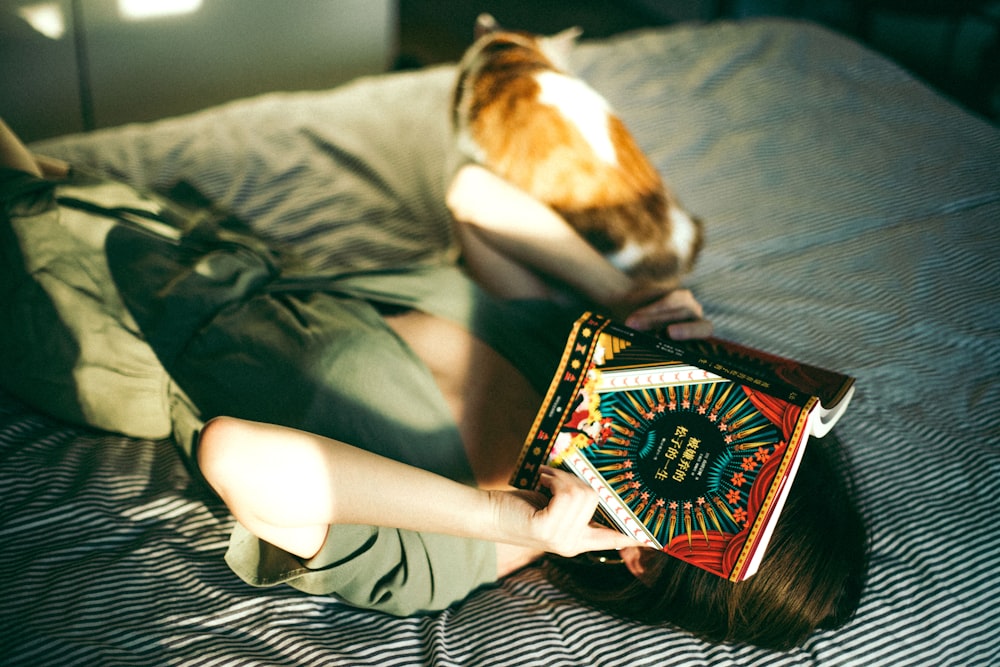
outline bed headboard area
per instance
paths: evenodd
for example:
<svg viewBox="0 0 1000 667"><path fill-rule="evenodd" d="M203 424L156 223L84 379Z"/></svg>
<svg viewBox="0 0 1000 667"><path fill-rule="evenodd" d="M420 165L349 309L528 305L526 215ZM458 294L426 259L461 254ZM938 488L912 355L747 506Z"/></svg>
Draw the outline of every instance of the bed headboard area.
<svg viewBox="0 0 1000 667"><path fill-rule="evenodd" d="M670 627L651 628L615 619L567 598L530 567L438 614L395 618L287 588L251 589L222 560L234 520L192 477L172 440L136 440L60 421L7 391L0 394L0 663L7 665L432 665L866 666L1000 665L1000 610L995 591L1000 555L1000 346L1000 130L948 101L887 59L845 37L808 22L757 19L651 29L580 43L570 57L574 70L609 100L686 207L705 220L705 250L688 282L722 337L856 376L853 404L837 426L872 540L869 576L856 617L838 631L818 631L799 649L779 654L744 645L711 645ZM457 252L444 197L451 169L449 98L455 70L448 65L363 78L329 90L264 94L181 116L45 140L31 149L159 191L184 181L265 236L294 247L316 273L437 260Z"/></svg>

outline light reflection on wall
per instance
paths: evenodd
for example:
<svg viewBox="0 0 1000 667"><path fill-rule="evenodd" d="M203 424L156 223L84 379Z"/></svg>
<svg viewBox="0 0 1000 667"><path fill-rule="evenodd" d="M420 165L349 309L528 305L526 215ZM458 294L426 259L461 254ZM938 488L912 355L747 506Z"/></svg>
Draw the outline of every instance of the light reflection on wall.
<svg viewBox="0 0 1000 667"><path fill-rule="evenodd" d="M202 0L118 0L118 10L121 17L127 20L144 20L191 13L197 11L202 5Z"/></svg>
<svg viewBox="0 0 1000 667"><path fill-rule="evenodd" d="M35 30L44 36L54 40L59 40L66 34L67 24L66 17L59 2L44 2L25 6L17 8L17 15Z"/></svg>
<svg viewBox="0 0 1000 667"><path fill-rule="evenodd" d="M193 13L201 8L204 0L117 0L118 15L123 19L131 21L139 21ZM46 37L55 40L63 38L67 31L67 18L61 2L41 2L20 7L16 11L17 15L36 31Z"/></svg>

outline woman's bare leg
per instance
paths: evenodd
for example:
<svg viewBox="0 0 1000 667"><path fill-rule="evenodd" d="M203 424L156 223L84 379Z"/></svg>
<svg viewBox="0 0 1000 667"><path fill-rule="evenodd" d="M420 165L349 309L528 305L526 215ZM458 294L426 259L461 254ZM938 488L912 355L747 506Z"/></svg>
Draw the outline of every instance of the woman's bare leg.
<svg viewBox="0 0 1000 667"><path fill-rule="evenodd" d="M43 174L41 169L30 152L1 118L0 120L0 166L23 171L41 177Z"/></svg>
<svg viewBox="0 0 1000 667"><path fill-rule="evenodd" d="M227 418L217 418L207 423L200 435L197 455L199 467L206 479L227 504L237 520L256 536L295 555L308 559L317 553L326 540L329 524L314 514L331 504L327 465L321 449L312 441L299 437L295 433L271 426Z"/></svg>
<svg viewBox="0 0 1000 667"><path fill-rule="evenodd" d="M32 154L11 129L0 118L0 166L23 171L39 177L56 178L64 177L68 173L69 165L65 162L54 158Z"/></svg>
<svg viewBox="0 0 1000 667"><path fill-rule="evenodd" d="M69 172L70 167L69 163L59 159L41 155L32 154L36 164L46 178L55 179L65 178Z"/></svg>
<svg viewBox="0 0 1000 667"><path fill-rule="evenodd" d="M454 418L476 483L480 488L495 489L507 488L525 437L543 399L510 362L458 324L415 310L389 317L385 320L427 366Z"/></svg>

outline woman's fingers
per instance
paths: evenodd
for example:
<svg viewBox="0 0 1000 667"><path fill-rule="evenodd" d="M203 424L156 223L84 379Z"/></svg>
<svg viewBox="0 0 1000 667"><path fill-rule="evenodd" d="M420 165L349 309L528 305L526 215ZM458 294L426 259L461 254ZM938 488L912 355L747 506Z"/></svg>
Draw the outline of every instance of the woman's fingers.
<svg viewBox="0 0 1000 667"><path fill-rule="evenodd" d="M570 473L549 467L542 467L540 482L552 494L548 505L537 513L538 525L547 543L546 550L564 556L572 556L588 551L615 549L637 544L632 538L613 529L594 523L593 518L598 506L598 494L584 482Z"/></svg>
<svg viewBox="0 0 1000 667"><path fill-rule="evenodd" d="M593 522L599 500L597 493L584 482L569 472L542 466L539 484L546 493L513 490L494 492L499 541L569 557L585 552L617 549L638 544L633 538L613 529Z"/></svg>
<svg viewBox="0 0 1000 667"><path fill-rule="evenodd" d="M702 339L710 337L713 332L713 324L709 321L704 319L682 322L675 322L667 325L665 329L666 336L674 340L679 340Z"/></svg>
<svg viewBox="0 0 1000 667"><path fill-rule="evenodd" d="M625 320L626 325L639 330L651 330L664 327L668 336L674 339L704 338L712 334L712 324L704 316L703 308L690 290L676 288L633 311Z"/></svg>
<svg viewBox="0 0 1000 667"><path fill-rule="evenodd" d="M655 298L634 310L629 316L626 322L635 328L640 328L634 325L647 325L651 323L663 323L688 319L697 319L703 317L703 308L689 289L674 289Z"/></svg>
<svg viewBox="0 0 1000 667"><path fill-rule="evenodd" d="M584 546L579 553L595 551L603 551L616 550L628 547L634 547L640 544L637 540L615 529L600 525L593 522L584 540Z"/></svg>

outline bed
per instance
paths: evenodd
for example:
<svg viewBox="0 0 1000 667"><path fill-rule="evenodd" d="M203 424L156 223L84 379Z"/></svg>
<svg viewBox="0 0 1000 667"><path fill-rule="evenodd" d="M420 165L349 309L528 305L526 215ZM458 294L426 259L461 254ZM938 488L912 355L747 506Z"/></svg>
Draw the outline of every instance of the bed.
<svg viewBox="0 0 1000 667"><path fill-rule="evenodd" d="M5 392L0 397L0 663L10 665L754 665L1000 665L1000 608L993 588L1000 563L1000 382L1000 131L951 103L890 62L855 42L809 23L760 19L642 31L580 44L571 57L576 71L608 97L688 208L706 220L707 247L689 282L724 337L856 375L858 392L837 431L848 452L872 542L870 577L857 616L840 631L816 633L801 649L780 654L740 645L709 645L680 632L621 623L569 600L529 568L437 615L392 618L284 587L261 590L244 585L222 561L233 519L194 482L171 440L136 440L59 420ZM145 187L163 189L184 180L270 238L293 244L317 273L335 262L362 270L370 264L432 260L455 252L442 200L449 161L447 99L453 71L445 66L364 79L329 91L267 94L182 117L48 140L32 147Z"/></svg>

